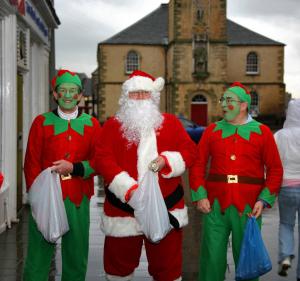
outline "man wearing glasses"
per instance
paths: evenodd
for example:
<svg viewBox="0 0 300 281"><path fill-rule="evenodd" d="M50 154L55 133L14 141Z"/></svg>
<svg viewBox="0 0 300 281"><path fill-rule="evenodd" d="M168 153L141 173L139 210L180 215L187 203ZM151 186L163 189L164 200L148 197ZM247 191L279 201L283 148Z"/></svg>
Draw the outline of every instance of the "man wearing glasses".
<svg viewBox="0 0 300 281"><path fill-rule="evenodd" d="M283 171L279 155L272 133L268 127L252 119L248 113L251 105L251 95L241 83L236 82L226 90L220 101L224 117L221 121L211 124L204 133L198 146L198 152L196 160L190 171L191 199L203 214L203 229L200 256L199 281L221 281L225 280L227 249L229 235L232 234L232 245L234 261L237 266L245 224L249 215L255 216L261 226L261 216L263 208L272 206L278 193L282 178Z"/></svg>
<svg viewBox="0 0 300 281"><path fill-rule="evenodd" d="M96 141L100 140L100 125L96 119L85 113L79 114L77 105L82 95L82 87L80 79L76 74L67 70L60 70L57 75L52 81L53 94L58 106L56 110L36 116L31 127L27 147L24 168L27 188L28 192L36 177L45 169L49 167L60 175L62 193L70 230L62 238L61 244L62 260L62 273L61 280L84 281L87 267L89 236L89 200L94 192L93 179L94 169L92 158L95 153ZM55 248L55 244L47 242L39 231L33 218L30 213L29 227L28 249L23 278L24 281L41 281L48 280L50 265Z"/></svg>

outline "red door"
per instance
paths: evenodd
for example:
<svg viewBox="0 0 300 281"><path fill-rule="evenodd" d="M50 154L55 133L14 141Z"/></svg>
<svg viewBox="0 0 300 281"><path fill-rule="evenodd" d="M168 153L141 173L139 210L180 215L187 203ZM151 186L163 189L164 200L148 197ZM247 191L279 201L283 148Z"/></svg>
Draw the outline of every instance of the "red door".
<svg viewBox="0 0 300 281"><path fill-rule="evenodd" d="M202 102L204 103L198 102L196 102L191 104L191 120L199 125L203 126L207 126L207 102Z"/></svg>

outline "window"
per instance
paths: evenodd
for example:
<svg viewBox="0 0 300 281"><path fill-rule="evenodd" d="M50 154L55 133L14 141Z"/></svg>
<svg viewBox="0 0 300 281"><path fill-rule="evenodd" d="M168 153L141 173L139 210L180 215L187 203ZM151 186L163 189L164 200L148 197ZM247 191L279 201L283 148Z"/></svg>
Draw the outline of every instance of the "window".
<svg viewBox="0 0 300 281"><path fill-rule="evenodd" d="M27 31L26 31L19 26L17 28L17 63L18 67L20 67L24 69L28 69L28 38Z"/></svg>
<svg viewBox="0 0 300 281"><path fill-rule="evenodd" d="M256 53L254 52L250 52L247 56L246 69L246 73L249 74L257 74L259 73L258 68L258 57Z"/></svg>
<svg viewBox="0 0 300 281"><path fill-rule="evenodd" d="M129 52L128 52L126 60L126 73L131 73L135 70L139 69L139 56L136 51L131 51Z"/></svg>
<svg viewBox="0 0 300 281"><path fill-rule="evenodd" d="M197 19L200 23L203 19L204 11L202 9L198 9L197 12Z"/></svg>
<svg viewBox="0 0 300 281"><path fill-rule="evenodd" d="M197 95L193 97L192 102L195 103L207 103L207 100L205 96L201 95Z"/></svg>
<svg viewBox="0 0 300 281"><path fill-rule="evenodd" d="M259 113L259 97L256 91L252 91L250 92L251 96L251 101L250 112L249 112L252 117L257 117Z"/></svg>

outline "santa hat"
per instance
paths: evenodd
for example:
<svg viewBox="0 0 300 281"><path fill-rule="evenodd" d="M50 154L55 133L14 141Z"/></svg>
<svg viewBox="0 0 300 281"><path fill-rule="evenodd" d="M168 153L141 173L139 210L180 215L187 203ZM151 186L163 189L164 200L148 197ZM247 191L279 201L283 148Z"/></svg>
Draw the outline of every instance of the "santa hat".
<svg viewBox="0 0 300 281"><path fill-rule="evenodd" d="M248 104L248 110L250 110L251 100L251 95L249 91L242 83L238 82L234 82L226 91L226 92L224 93L229 92L236 94L242 102L247 102Z"/></svg>
<svg viewBox="0 0 300 281"><path fill-rule="evenodd" d="M72 83L77 85L80 89L81 91L82 87L81 80L77 74L68 70L62 69L60 69L57 74L58 75L54 76L51 82L53 90L54 90L60 85L64 83Z"/></svg>
<svg viewBox="0 0 300 281"><path fill-rule="evenodd" d="M155 92L159 92L163 89L164 85L164 79L160 77L156 79L152 76L149 74L139 70L135 70L123 84L123 91L127 92L140 91Z"/></svg>

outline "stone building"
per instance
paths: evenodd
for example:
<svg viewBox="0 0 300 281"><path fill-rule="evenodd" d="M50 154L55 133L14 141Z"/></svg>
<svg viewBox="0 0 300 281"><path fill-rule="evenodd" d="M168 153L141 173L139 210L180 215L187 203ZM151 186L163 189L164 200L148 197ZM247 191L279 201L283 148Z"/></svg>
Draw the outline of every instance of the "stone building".
<svg viewBox="0 0 300 281"><path fill-rule="evenodd" d="M275 41L252 31L226 18L226 0L170 0L168 4L163 4L157 9L129 27L110 38L98 44L98 83L99 117L101 121L114 114L118 106L118 99L120 95L122 83L135 68L150 73L156 77L160 76L166 79L166 87L161 96L161 110L183 115L201 125L206 125L220 118L221 113L218 101L225 88L235 81L239 81L246 85L251 92L253 101L251 108L251 114L261 120L280 120L284 114L285 102L285 85L283 81L284 65L284 44Z"/></svg>

